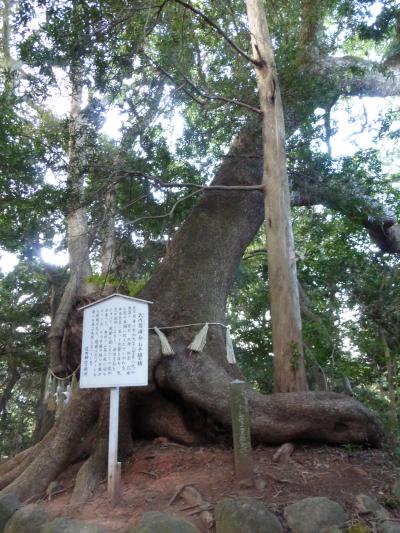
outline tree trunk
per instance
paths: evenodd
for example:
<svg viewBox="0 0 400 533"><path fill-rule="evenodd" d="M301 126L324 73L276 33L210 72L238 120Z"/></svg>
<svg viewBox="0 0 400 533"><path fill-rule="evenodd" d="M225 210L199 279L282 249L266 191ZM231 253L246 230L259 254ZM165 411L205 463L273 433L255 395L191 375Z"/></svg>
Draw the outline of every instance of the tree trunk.
<svg viewBox="0 0 400 533"><path fill-rule="evenodd" d="M64 374L67 369L67 362L63 356L62 343L65 329L70 311L78 296L92 293L92 288L86 283L86 279L91 273L89 254L89 233L86 210L83 200L83 187L85 160L84 132L85 126L82 120L81 110L83 82L81 65L76 62L71 68L71 105L69 127L69 159L67 185L67 222L69 265L70 272L68 281L51 325L48 339L50 366L56 374Z"/></svg>
<svg viewBox="0 0 400 533"><path fill-rule="evenodd" d="M13 355L10 355L8 366L7 376L4 384L3 385L3 392L0 398L0 415L4 415L6 412L7 405L12 395L14 387L21 377L16 365Z"/></svg>
<svg viewBox="0 0 400 533"><path fill-rule="evenodd" d="M102 243L101 248L101 273L104 278L104 282L101 291L104 296L111 294L114 290L111 278L115 272L117 265L117 247L115 229L116 197L116 192L117 182L116 173L114 172L106 191L104 201L104 210L101 231L101 239Z"/></svg>
<svg viewBox="0 0 400 533"><path fill-rule="evenodd" d="M164 260L140 296L154 301L151 311L151 326L170 326L209 322L224 322L227 297L243 252L256 233L263 219L263 195L261 191L224 191L211 190L206 192L173 239ZM229 398L229 385L232 379L242 377L239 369L226 361L225 331L220 325L210 326L205 348L202 353L192 353L187 347L200 326L168 330L168 339L175 352L175 356L161 356L159 341L155 334L150 334L149 351L149 386L130 391L120 430L127 435L131 425L135 435L164 435L183 443L210 441L230 431ZM302 439L331 443L356 442L378 444L382 441L382 430L374 415L351 397L329 393L283 393L267 396L249 390L248 395L252 421L252 433L255 441L274 444ZM101 445L94 447L97 431L102 438L99 420L102 393L86 390L74 399L33 453L24 456L31 464L22 471L16 467L7 470L4 492L14 490L24 499L44 491L82 447L94 453L93 458L83 470L75 497L79 502L84 495L92 492L96 475L91 466L103 464L104 454ZM213 184L241 185L258 183L261 176L261 161L249 166L247 155L255 153L252 131L246 130L238 137L216 175ZM68 326L75 333L69 339L67 349L70 358L79 358L81 313L75 307ZM144 428L134 423L145 413L148 420Z"/></svg>
<svg viewBox="0 0 400 533"><path fill-rule="evenodd" d="M300 308L296 266L296 260L291 219L289 192L285 148L285 131L283 110L278 79L274 60L272 44L269 34L265 12L260 0L246 0L257 79L262 114L263 162L263 178L265 210L265 223L267 239L269 288L271 304L272 336L274 356L274 392L284 392L303 391L307 389L304 360Z"/></svg>
<svg viewBox="0 0 400 533"><path fill-rule="evenodd" d="M387 375L387 382L389 402L389 409L390 429L396 434L398 426L397 405L396 382L396 362L390 350L384 330L380 328L380 334L382 342L384 353L386 365Z"/></svg>
<svg viewBox="0 0 400 533"><path fill-rule="evenodd" d="M15 86L15 74L12 70L12 61L10 49L10 17L13 3L8 0L3 0L3 8L1 9L2 15L2 41L1 45L2 51L2 67L4 78L4 90L6 93L14 90Z"/></svg>

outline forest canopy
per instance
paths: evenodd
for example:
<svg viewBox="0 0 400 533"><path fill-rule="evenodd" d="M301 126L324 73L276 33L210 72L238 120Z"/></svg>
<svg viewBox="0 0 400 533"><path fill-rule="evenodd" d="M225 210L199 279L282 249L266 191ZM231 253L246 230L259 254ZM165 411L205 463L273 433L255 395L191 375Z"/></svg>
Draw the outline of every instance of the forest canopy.
<svg viewBox="0 0 400 533"><path fill-rule="evenodd" d="M150 343L152 390L140 400L134 391L124 399L127 411L145 406L145 427L125 427L126 442L135 434L168 435L182 442L194 442L198 436L192 425L205 426L211 439L228 425L223 382L243 374L254 389L255 439L285 441L291 433L279 425L272 403L265 410L261 394L273 392L273 355L266 240L263 229L261 114L245 2L233 0L208 1L41 0L36 2L4 0L2 7L0 94L0 249L3 272L0 279L0 401L1 455L5 458L37 442L64 443L43 477L47 484L71 458L65 449L63 427L75 428L68 437L73 446L82 422L104 429L104 403L99 393L75 397L83 408L59 410L44 401L49 369L59 378L75 375L80 363L81 305L115 292L153 299L152 326L216 322L230 326L238 363L233 369L225 359L224 330L211 328L205 353L189 357L185 350L197 328L167 335L177 355L166 362L154 337ZM349 425L320 428L318 439L331 442L381 440L379 425L353 397L378 413L385 426L397 432L399 327L400 177L398 140L400 133L400 10L394 0L306 0L264 2L284 108L287 162L307 379L309 391L324 391L301 396L303 426L293 429L295 437L314 438L318 408L329 410L330 391L351 394L347 399L338 396L342 412L351 412ZM39 460L29 469L16 471L5 481L26 497L33 493L33 471L43 467ZM295 413L295 399L283 407ZM88 461L85 480L95 471ZM14 267L7 267L6 257L13 257ZM173 413L171 427L162 421ZM207 380L214 394L204 393Z"/></svg>

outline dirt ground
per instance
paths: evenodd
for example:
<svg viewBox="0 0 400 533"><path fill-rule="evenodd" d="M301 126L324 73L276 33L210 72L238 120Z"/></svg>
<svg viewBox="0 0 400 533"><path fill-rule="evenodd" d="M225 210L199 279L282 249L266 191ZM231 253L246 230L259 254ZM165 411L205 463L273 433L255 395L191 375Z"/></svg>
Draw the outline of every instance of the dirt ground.
<svg viewBox="0 0 400 533"><path fill-rule="evenodd" d="M400 478L400 468L392 460L388 452L381 450L297 444L289 461L285 464L276 464L271 460L278 447L260 446L254 449L254 470L258 488L243 488L235 481L232 449L223 446L207 447L189 447L167 442L138 442L135 453L123 463L121 501L115 508L110 505L105 480L88 503L77 506L70 506L69 501L72 483L80 464L75 465L60 478L60 486L50 500L44 503L51 517L63 516L96 522L114 532L123 532L130 526L134 526L145 512L157 510L184 517L189 520L203 532L210 531L200 518L199 508L190 506L179 495L171 502L179 487L185 484L193 485L211 507L223 497L251 496L263 501L270 510L281 517L285 506L290 503L309 496L325 496L340 502L346 509L350 517L349 526L359 520L354 510L354 497L361 493L367 494L389 508L394 519L400 519L400 502L391 495L394 481ZM361 522L371 526L366 517L361 517Z"/></svg>

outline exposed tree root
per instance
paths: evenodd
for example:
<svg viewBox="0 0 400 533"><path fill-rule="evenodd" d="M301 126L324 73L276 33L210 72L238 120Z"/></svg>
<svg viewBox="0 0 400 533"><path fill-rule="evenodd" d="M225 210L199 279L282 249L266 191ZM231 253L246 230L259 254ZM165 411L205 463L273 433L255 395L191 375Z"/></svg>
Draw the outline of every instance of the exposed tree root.
<svg viewBox="0 0 400 533"><path fill-rule="evenodd" d="M210 418L230 431L229 385L231 381L240 374L238 369L223 361L224 345L223 335L214 332L209 338L205 352L197 355L187 351L188 339L182 333L170 338L176 352L176 356L159 358L152 368L150 386L143 390L126 390L121 394L120 429L120 455L129 455L132 445L132 427L135 434L160 435L187 444L197 443L200 431L204 440L213 436L205 432ZM41 442L20 454L1 467L3 474L0 480L4 492L15 491L23 501L46 491L47 487L82 450L89 451L90 456L79 472L72 498L72 503L79 503L88 499L105 475L107 454L108 396L104 391L81 390L51 430ZM299 440L312 440L335 444L353 442L379 445L383 438L382 428L373 414L350 396L324 392L274 394L265 396L248 389L248 397L252 422L252 434L255 441L276 444Z"/></svg>
<svg viewBox="0 0 400 533"><path fill-rule="evenodd" d="M80 439L87 431L89 426L94 422L98 415L101 395L98 391L88 390L82 390L72 401L46 437L45 442L40 448L33 461L16 479L5 487L0 493L15 492L19 497L23 501L34 495L45 491L50 482L54 480L68 463Z"/></svg>
<svg viewBox="0 0 400 533"><path fill-rule="evenodd" d="M6 487L20 476L25 469L30 465L34 458L34 454L32 453L24 458L21 462L12 469L7 472L0 477L0 490Z"/></svg>
<svg viewBox="0 0 400 533"><path fill-rule="evenodd" d="M128 388L122 388L120 391L119 425L119 439L118 443L119 455L121 457L126 457L132 454L134 447L133 438L132 403L132 399ZM109 408L109 398L107 398L107 411ZM108 435L108 427L106 430L106 435ZM109 418L107 415L106 419L108 423Z"/></svg>
<svg viewBox="0 0 400 533"><path fill-rule="evenodd" d="M4 488L18 478L21 473L30 465L43 447L51 440L49 435L46 435L41 441L12 457L1 465L0 476L0 490Z"/></svg>
<svg viewBox="0 0 400 533"><path fill-rule="evenodd" d="M254 439L264 443L277 444L303 439L335 444L350 442L378 445L382 442L384 434L380 423L370 411L357 401L349 396L326 392L283 393L270 395L263 395L249 389L248 395L252 422L252 434ZM230 428L229 385L232 379L225 369L211 357L210 351L188 357L185 353L186 342L181 340L181 349L175 357L165 358L156 370L156 380L162 388L173 390L189 403L199 406L215 418L226 428Z"/></svg>
<svg viewBox="0 0 400 533"><path fill-rule="evenodd" d="M96 438L94 446L89 458L85 462L80 469L77 475L71 499L71 504L77 504L86 502L92 496L98 485L105 476L107 463L108 437L108 421L109 399L107 394L103 394L101 403L99 419L95 427L95 434Z"/></svg>
<svg viewBox="0 0 400 533"><path fill-rule="evenodd" d="M159 436L167 437L168 439L189 445L199 441L199 436L189 428L185 420L183 410L177 405L158 392L154 392L149 394L141 396L137 403L137 408L135 411L134 422L136 430L141 434L152 437Z"/></svg>
<svg viewBox="0 0 400 533"><path fill-rule="evenodd" d="M106 476L107 464L108 436L104 434L98 438L95 448L93 452L80 469L76 478L75 484L71 498L71 503L76 504L83 503L92 497L99 484L104 478Z"/></svg>
<svg viewBox="0 0 400 533"><path fill-rule="evenodd" d="M24 450L13 457L0 464L0 478L12 470L20 465L22 461L29 457L33 456L36 451L37 451L41 444L40 441L34 445Z"/></svg>

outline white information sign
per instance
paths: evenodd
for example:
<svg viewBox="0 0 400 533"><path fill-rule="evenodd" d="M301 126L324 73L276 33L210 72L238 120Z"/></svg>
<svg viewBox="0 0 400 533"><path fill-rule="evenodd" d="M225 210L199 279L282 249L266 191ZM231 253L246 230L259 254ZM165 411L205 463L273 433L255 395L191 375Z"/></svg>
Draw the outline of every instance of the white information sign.
<svg viewBox="0 0 400 533"><path fill-rule="evenodd" d="M148 307L150 302L118 294L115 294L82 308L84 312L83 322L80 388L95 388L129 386L144 386L148 384Z"/></svg>

